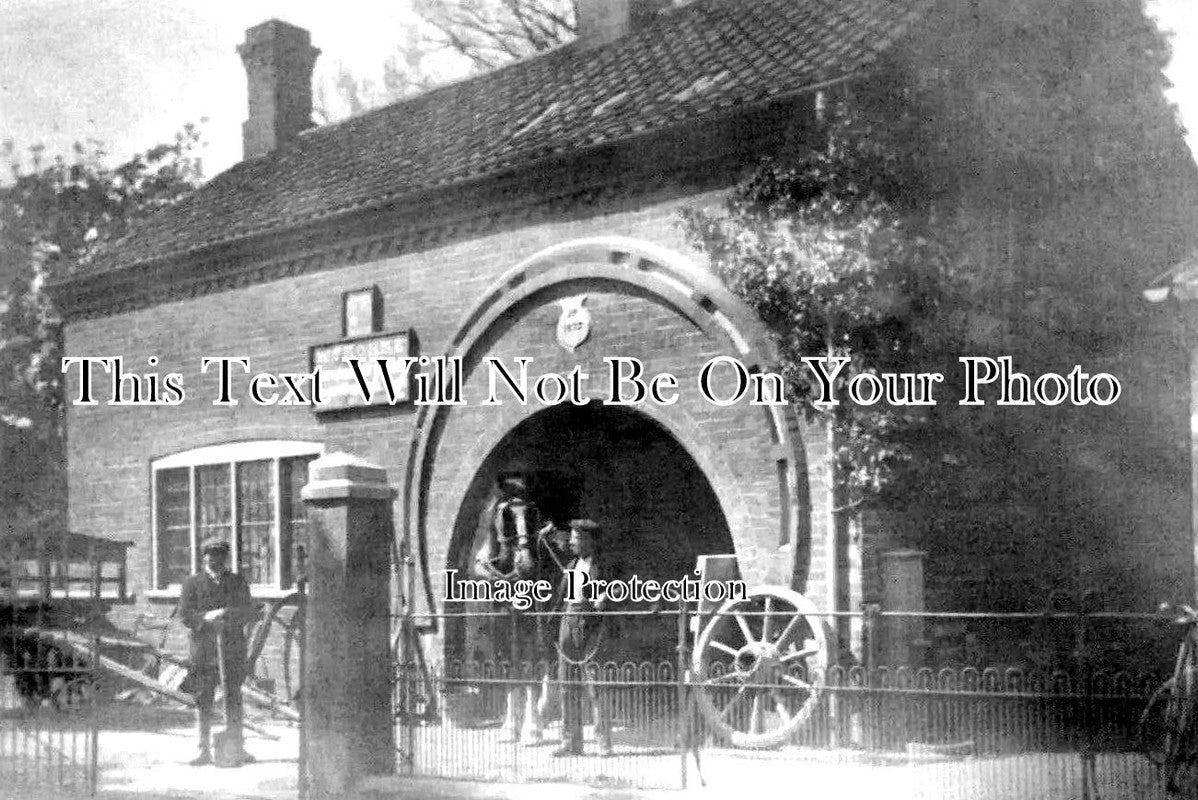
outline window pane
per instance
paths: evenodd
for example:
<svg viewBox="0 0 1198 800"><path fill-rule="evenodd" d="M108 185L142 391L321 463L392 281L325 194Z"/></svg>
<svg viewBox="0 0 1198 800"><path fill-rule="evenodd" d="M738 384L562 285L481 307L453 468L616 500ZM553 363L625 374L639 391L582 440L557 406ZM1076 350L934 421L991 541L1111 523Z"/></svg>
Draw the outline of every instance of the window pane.
<svg viewBox="0 0 1198 800"><path fill-rule="evenodd" d="M191 573L190 504L189 470L185 467L158 471L156 493L158 505L158 588L165 588L172 583L180 583Z"/></svg>
<svg viewBox="0 0 1198 800"><path fill-rule="evenodd" d="M215 455L219 461L156 470L154 474L156 499L155 518L158 533L156 563L158 589L179 584L198 567L192 543L212 538L235 545L234 566L252 586L292 587L297 570L293 546L306 540L308 522L300 491L307 481L307 467L317 454L294 457L260 457L270 453L272 444L283 450L282 442L251 448L239 444L228 446L229 452ZM174 464L186 463L185 454L170 457ZM208 447L197 459L214 457ZM252 452L256 460L244 461L237 459ZM296 452L296 447L288 445L290 452Z"/></svg>
<svg viewBox="0 0 1198 800"><path fill-rule="evenodd" d="M303 547L306 553L308 526L306 514L307 505L303 503L300 492L307 482L308 464L317 457L313 455L285 459L281 460L281 479L283 520L281 525L282 539L281 551L284 559L283 586L292 586L302 566L296 559L296 547Z"/></svg>
<svg viewBox="0 0 1198 800"><path fill-rule="evenodd" d="M237 464L238 531L240 548L239 559L241 573L250 584L275 584L274 572L275 556L272 534L274 514L271 468L271 461L256 461Z"/></svg>
<svg viewBox="0 0 1198 800"><path fill-rule="evenodd" d="M215 537L231 543L232 520L230 491L231 487L230 467L226 464L198 466L196 472L199 513L199 542L211 537Z"/></svg>

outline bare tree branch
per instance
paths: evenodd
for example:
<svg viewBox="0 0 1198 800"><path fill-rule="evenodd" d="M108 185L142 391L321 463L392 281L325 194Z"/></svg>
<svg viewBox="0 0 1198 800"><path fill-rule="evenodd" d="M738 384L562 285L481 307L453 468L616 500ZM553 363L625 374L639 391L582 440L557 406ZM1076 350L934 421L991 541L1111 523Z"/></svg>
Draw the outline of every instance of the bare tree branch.
<svg viewBox="0 0 1198 800"><path fill-rule="evenodd" d="M437 82L436 75L430 74L422 59L433 50L449 51L465 57L475 72L485 71L557 46L574 38L573 0L415 0L415 9L425 24L410 26L407 41L397 46L395 54L383 62L381 81L353 74L342 67L334 75L319 81L317 114L328 122L397 100L414 92L429 88Z"/></svg>
<svg viewBox="0 0 1198 800"><path fill-rule="evenodd" d="M479 68L493 68L507 62L549 49L570 40L574 36L573 5L570 0L418 0L416 7L419 14L436 33L430 40L438 46L460 53Z"/></svg>

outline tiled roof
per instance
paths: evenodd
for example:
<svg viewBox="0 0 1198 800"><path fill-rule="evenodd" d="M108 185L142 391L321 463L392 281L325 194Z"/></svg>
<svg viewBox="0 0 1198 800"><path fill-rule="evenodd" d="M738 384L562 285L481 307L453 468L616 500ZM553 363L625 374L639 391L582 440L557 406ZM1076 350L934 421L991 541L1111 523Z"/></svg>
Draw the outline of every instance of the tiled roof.
<svg viewBox="0 0 1198 800"><path fill-rule="evenodd" d="M241 238L298 226L422 191L506 171L547 157L664 129L718 111L789 96L864 70L925 10L932 0L701 0L661 16L645 29L606 45L585 51L570 46L337 123L307 131L292 144L232 167L171 208L154 215L76 274L95 274L149 261L175 257Z"/></svg>

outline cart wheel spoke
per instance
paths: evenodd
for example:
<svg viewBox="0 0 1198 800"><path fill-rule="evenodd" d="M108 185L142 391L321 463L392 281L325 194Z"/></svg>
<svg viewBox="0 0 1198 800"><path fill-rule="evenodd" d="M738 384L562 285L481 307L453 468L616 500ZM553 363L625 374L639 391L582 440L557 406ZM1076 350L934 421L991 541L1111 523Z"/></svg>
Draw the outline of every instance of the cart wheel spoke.
<svg viewBox="0 0 1198 800"><path fill-rule="evenodd" d="M719 641L713 640L707 644L712 647L721 651L731 656L736 657L739 651Z"/></svg>
<svg viewBox="0 0 1198 800"><path fill-rule="evenodd" d="M800 650L789 653L780 657L781 663L788 663L795 659L802 658L806 659L819 653L820 649L817 644L813 643Z"/></svg>
<svg viewBox="0 0 1198 800"><path fill-rule="evenodd" d="M724 685L734 679L744 683L749 676L748 673L740 671L733 671L720 676L709 678L704 681L704 685Z"/></svg>
<svg viewBox="0 0 1198 800"><path fill-rule="evenodd" d="M794 686L807 691L811 691L813 687L811 684L788 674L782 674L781 678Z"/></svg>
<svg viewBox="0 0 1198 800"><path fill-rule="evenodd" d="M719 715L721 720L725 719L734 706L746 695L748 686L744 683L729 702L725 706Z"/></svg>
<svg viewBox="0 0 1198 800"><path fill-rule="evenodd" d="M768 595L765 599L765 612L763 618L763 627L761 640L764 642L769 642L773 609L773 602L774 598Z"/></svg>
<svg viewBox="0 0 1198 800"><path fill-rule="evenodd" d="M748 624L744 617L739 613L735 614L735 618L744 636L747 643L753 643L756 641Z"/></svg>
<svg viewBox="0 0 1198 800"><path fill-rule="evenodd" d="M775 643L779 647L783 646L791 637L799 625L805 619L800 615L796 613L787 624L778 638Z"/></svg>

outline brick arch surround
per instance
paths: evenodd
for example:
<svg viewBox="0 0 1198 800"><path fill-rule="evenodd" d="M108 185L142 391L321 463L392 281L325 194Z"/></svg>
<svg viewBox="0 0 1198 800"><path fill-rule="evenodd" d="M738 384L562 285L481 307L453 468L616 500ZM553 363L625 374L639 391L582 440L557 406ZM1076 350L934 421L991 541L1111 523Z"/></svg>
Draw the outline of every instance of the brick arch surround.
<svg viewBox="0 0 1198 800"><path fill-rule="evenodd" d="M644 362L646 376L668 371L679 379L678 403L668 406L646 403L636 407L666 431L702 470L713 490L730 529L743 576L750 585L782 584L806 591L811 558L810 507L800 422L792 406L762 407L742 403L722 408L702 398L696 381L702 365L716 355L734 356L752 371L770 371L777 360L764 327L751 310L710 274L679 254L643 241L613 236L577 240L549 248L512 268L491 285L460 323L446 355L462 360L464 405L422 406L418 413L405 475L403 501L404 535L414 544L428 608L438 609L441 583L433 574L447 565L452 530L480 465L509 432L545 407L533 400L523 406L501 391L499 405L482 406L488 390L487 357L499 358L512 370L517 357L530 357L529 381L546 372L566 373L577 365L590 376L585 392L595 403L610 393L605 357L634 356ZM571 354L555 341L561 299L585 294L592 320L590 337Z"/></svg>

